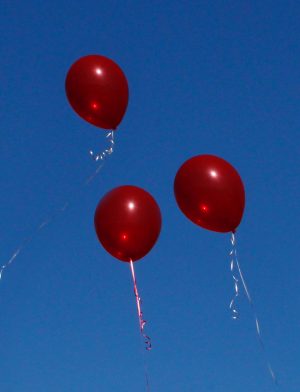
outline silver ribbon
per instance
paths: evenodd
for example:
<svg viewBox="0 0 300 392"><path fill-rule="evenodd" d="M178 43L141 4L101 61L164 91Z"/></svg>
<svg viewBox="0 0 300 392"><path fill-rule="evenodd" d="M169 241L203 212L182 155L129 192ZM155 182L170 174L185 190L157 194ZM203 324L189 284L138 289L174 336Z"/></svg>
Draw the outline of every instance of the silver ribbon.
<svg viewBox="0 0 300 392"><path fill-rule="evenodd" d="M16 259L26 246L30 244L33 239L38 235L38 233L46 227L56 219L60 214L64 213L69 206L71 201L66 201L47 218L40 223L35 229L31 235L24 238L20 245L13 253L10 257L0 268L0 279L1 281L4 272ZM96 162L100 160L101 164L97 168L94 173L87 178L85 180L79 187L86 186L95 178L102 168L108 156L110 156L114 151L115 142L114 139L114 131L109 131L106 136L108 140L109 145L104 151L98 154L94 154L91 150L90 154ZM76 192L72 192L72 195L78 193Z"/></svg>
<svg viewBox="0 0 300 392"><path fill-rule="evenodd" d="M232 275L234 283L234 296L231 301L229 307L232 313L232 318L237 319L239 315L236 305L236 301L239 295L239 283L241 282L246 296L252 310L252 313L255 321L256 333L262 351L265 358L266 364L274 385L278 387L278 381L275 373L268 358L264 342L262 336L259 320L257 315L256 308L251 296L244 277L240 264L238 260L236 242L236 237L233 232L231 235L231 243L232 247L229 254L230 256L230 268Z"/></svg>

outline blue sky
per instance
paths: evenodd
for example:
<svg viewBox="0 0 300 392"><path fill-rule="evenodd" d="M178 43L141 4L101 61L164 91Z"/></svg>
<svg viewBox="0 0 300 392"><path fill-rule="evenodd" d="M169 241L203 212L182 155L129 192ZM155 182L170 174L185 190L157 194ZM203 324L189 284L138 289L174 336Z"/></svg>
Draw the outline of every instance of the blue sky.
<svg viewBox="0 0 300 392"><path fill-rule="evenodd" d="M4 392L144 391L145 385L136 311L128 266L114 259L101 248L94 231L93 214L99 199L115 186L130 184L145 188L156 198L162 210L163 228L157 246L135 266L149 332L153 342L153 351L147 355L152 392L227 392L267 392L273 388L256 336L253 318L245 297L239 297L240 321L233 322L228 307L233 291L228 254L230 247L230 236L206 231L188 221L178 209L173 196L173 179L180 165L191 156L208 153L223 157L237 168L246 186L246 210L238 232L238 248L241 264L255 302L269 358L278 376L281 391L298 392L300 387L299 244L298 238L299 202L299 84L300 7L297 1L188 1L54 1L48 2L3 0L0 15L1 184L0 255L3 265L19 245L39 224L68 200L70 207L36 236L5 272L0 283L0 350L1 366L0 389ZM84 122L69 108L64 91L64 78L69 67L78 57L95 53L110 57L120 65L128 78L130 97L127 113L116 135L116 151L96 178L87 188L80 185L97 168L86 152L91 148L101 150L105 145L105 132Z"/></svg>

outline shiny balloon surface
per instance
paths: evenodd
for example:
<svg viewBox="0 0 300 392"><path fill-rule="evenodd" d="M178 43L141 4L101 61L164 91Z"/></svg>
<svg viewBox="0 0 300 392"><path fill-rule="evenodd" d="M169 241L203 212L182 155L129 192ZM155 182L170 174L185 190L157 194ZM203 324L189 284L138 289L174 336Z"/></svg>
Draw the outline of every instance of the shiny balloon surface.
<svg viewBox="0 0 300 392"><path fill-rule="evenodd" d="M181 166L176 175L174 183L174 191L176 200L181 211L194 223L206 229L218 232L226 232L235 231L241 221L245 204L245 194L243 182L235 168L225 160L216 156L210 155L199 155L188 160Z"/></svg>
<svg viewBox="0 0 300 392"><path fill-rule="evenodd" d="M129 93L127 80L122 70L115 62L108 58L100 55L89 55L79 59L72 65L67 74L65 84L66 94L70 104L76 113L88 122L98 127L106 129L115 130L121 121L126 111Z"/></svg>
<svg viewBox="0 0 300 392"><path fill-rule="evenodd" d="M156 242L160 233L161 227L161 215L159 207L154 198L147 192L139 187L126 185L114 189L107 193L100 201L96 209L94 219L95 228L99 241L108 252L117 259L128 262L131 260L135 261L143 257L149 252Z"/></svg>

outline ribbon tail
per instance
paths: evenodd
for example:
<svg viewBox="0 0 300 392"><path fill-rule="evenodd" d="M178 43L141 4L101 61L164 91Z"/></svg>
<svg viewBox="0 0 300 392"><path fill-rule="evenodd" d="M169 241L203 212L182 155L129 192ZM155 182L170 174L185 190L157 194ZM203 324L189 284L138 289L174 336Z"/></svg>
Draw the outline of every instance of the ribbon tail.
<svg viewBox="0 0 300 392"><path fill-rule="evenodd" d="M263 354L264 355L268 371L273 381L274 385L278 386L278 381L275 373L268 358L264 342L262 336L260 325L255 306L251 296L245 279L237 256L236 243L236 238L233 232L231 238L232 249L229 255L232 257L231 264L231 271L233 271L234 267L236 268L238 273L239 279L233 274L233 278L235 283L235 296L230 304L230 308L234 310L231 311L235 312L235 309L233 305L235 300L239 293L238 285L239 287L239 281L241 281L246 296L249 304L252 310L253 315L255 323L256 330L256 334Z"/></svg>

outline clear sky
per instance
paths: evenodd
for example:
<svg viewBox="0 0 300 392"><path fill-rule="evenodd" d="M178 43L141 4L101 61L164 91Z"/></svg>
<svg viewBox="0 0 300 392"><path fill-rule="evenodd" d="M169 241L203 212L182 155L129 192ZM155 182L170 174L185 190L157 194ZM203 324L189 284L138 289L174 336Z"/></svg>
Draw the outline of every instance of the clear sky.
<svg viewBox="0 0 300 392"><path fill-rule="evenodd" d="M230 247L230 236L207 231L189 222L178 209L173 194L173 179L180 165L191 156L209 153L225 158L239 171L246 188L246 210L238 232L238 248L241 264L256 306L268 355L280 382L279 391L298 392L300 388L299 205L299 166L300 6L298 1L128 1L2 0L0 16L0 131L1 189L0 250L1 264L6 262L24 239L57 208L70 201L69 208L36 236L5 272L0 283L0 392L118 392L123 391L140 392L145 390L143 366L134 296L128 265L114 259L98 244L93 225L93 214L99 199L109 190L119 185L130 184L145 188L156 198L162 210L163 228L157 246L135 266L149 333L153 342L153 350L147 357L152 392L268 392L274 389L256 335L251 310L244 295L239 300L240 320L232 321L228 307L233 291L228 254ZM71 110L65 97L64 81L69 65L85 54L101 54L112 58L122 67L129 81L130 101L126 115L116 135L115 153L89 187L79 186L97 168L88 155L89 148L101 150L105 145L105 132L86 123Z"/></svg>

